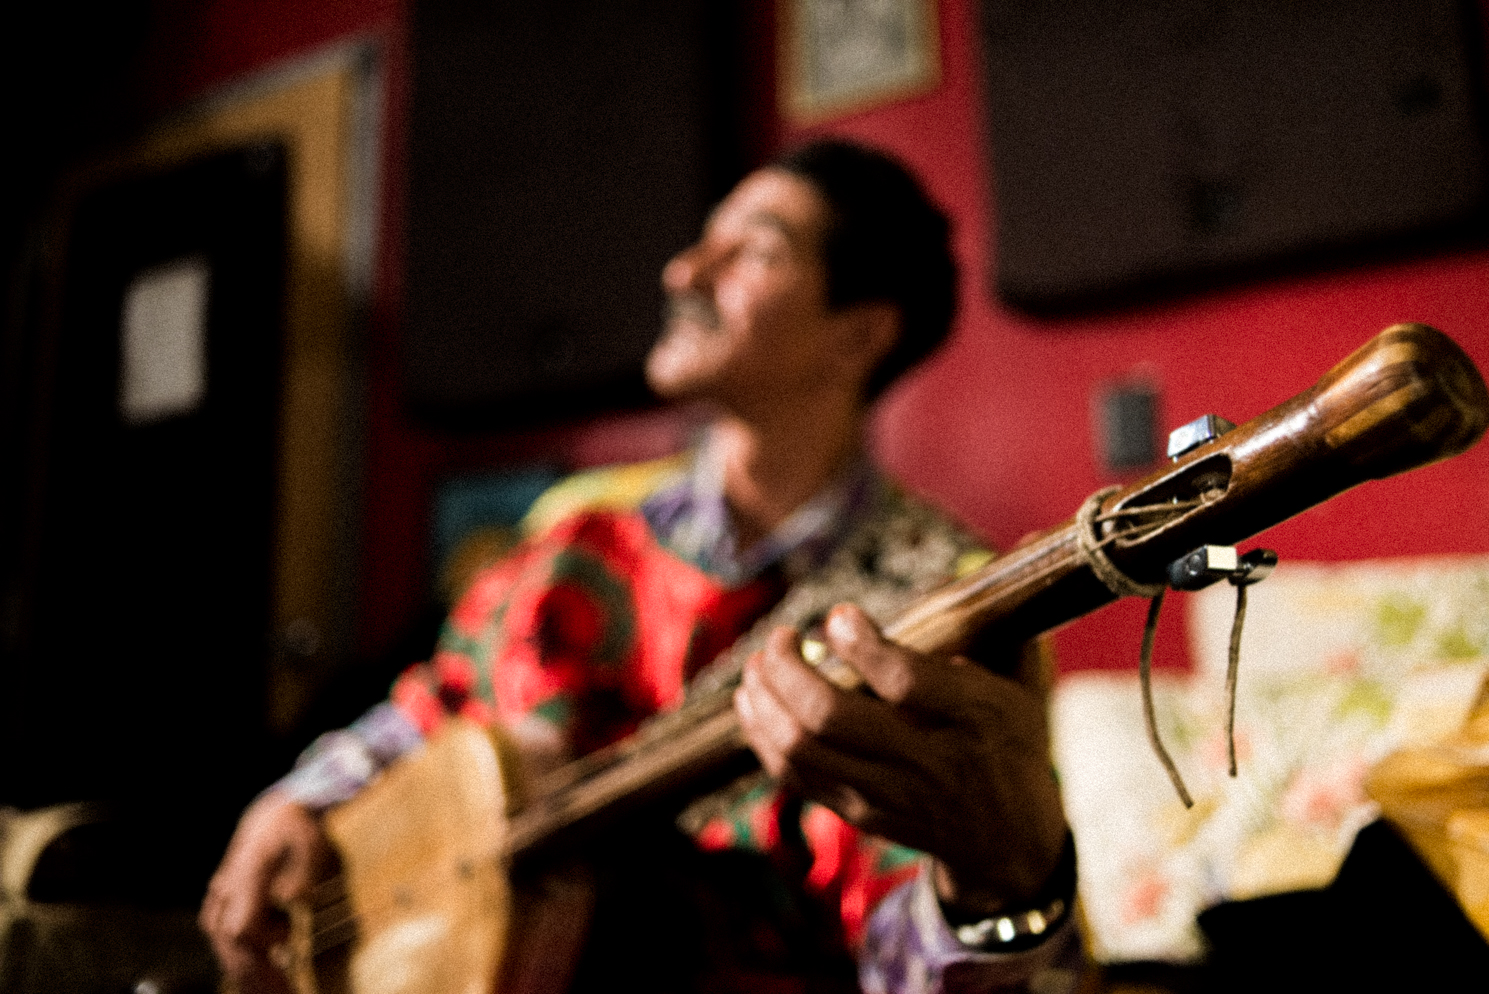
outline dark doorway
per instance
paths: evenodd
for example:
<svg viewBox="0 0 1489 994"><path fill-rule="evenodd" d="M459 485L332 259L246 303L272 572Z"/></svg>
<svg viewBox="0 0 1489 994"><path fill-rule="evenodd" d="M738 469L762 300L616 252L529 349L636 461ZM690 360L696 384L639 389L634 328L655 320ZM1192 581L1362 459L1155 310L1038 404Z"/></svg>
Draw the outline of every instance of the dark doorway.
<svg viewBox="0 0 1489 994"><path fill-rule="evenodd" d="M210 866L239 808L264 781L264 702L271 573L285 238L285 160L279 145L266 143L216 153L171 170L108 182L80 199L67 227L65 264L55 316L37 340L26 406L31 453L21 467L25 493L17 555L5 577L14 618L5 651L0 802L25 807L79 799L112 801L149 814L166 834L189 841L177 854L182 867Z"/></svg>

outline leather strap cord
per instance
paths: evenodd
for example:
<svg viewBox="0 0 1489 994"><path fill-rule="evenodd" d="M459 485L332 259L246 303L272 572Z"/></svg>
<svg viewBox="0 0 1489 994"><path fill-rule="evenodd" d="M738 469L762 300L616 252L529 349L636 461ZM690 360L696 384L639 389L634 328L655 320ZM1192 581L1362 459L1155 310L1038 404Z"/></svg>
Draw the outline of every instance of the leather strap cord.
<svg viewBox="0 0 1489 994"><path fill-rule="evenodd" d="M1135 537L1162 526L1171 516L1189 509L1201 501L1120 510L1103 515L1099 514L1102 502L1122 488L1112 485L1090 495L1077 512L1077 537L1081 553L1095 575L1116 597L1135 596L1151 599L1140 651L1140 681L1146 733L1151 746L1186 808L1193 807L1193 800L1177 767L1163 743L1157 727L1151 677L1151 664L1158 620L1166 591L1165 583L1144 584L1133 579L1111 562L1103 547L1125 533L1119 528L1106 535L1097 534L1101 525L1124 518L1133 522L1125 534ZM1246 584L1238 582L1236 608L1231 632L1225 690L1227 705L1226 729L1230 777L1238 776L1234 732L1239 651L1246 610Z"/></svg>

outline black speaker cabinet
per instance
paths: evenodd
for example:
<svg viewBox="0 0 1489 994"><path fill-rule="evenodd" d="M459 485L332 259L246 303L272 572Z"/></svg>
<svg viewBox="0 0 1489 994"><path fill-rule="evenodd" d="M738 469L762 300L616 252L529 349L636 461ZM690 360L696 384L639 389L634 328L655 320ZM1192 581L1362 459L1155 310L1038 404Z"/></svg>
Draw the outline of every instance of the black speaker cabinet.
<svg viewBox="0 0 1489 994"><path fill-rule="evenodd" d="M696 237L702 218L738 167L732 144L733 5L695 0L571 0L567 2L422 0L416 5L408 218L408 279L403 364L407 399L414 410L443 422L530 420L643 397L639 366L660 325L659 273L665 260Z"/></svg>
<svg viewBox="0 0 1489 994"><path fill-rule="evenodd" d="M1346 3L1083 0L985 0L982 5L996 214L995 284L1005 301L1034 310L1076 307L1218 279L1340 249L1366 249L1481 227L1486 199L1477 8L1454 0L1356 0Z"/></svg>

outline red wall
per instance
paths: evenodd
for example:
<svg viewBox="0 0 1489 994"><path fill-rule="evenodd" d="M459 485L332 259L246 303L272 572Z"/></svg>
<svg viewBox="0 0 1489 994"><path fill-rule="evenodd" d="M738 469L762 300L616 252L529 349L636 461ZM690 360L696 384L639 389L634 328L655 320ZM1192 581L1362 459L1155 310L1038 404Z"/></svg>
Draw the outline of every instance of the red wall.
<svg viewBox="0 0 1489 994"><path fill-rule="evenodd" d="M988 292L990 204L973 0L941 0L943 83L928 95L835 121L823 129L883 145L910 162L953 216L963 272L963 308L954 337L944 354L886 401L875 426L874 447L892 474L942 503L1001 546L1065 518L1087 493L1106 483L1093 452L1090 410L1092 389L1107 380L1138 375L1160 387L1165 429L1210 410L1240 422L1293 395L1376 330L1400 320L1426 321L1452 334L1483 367L1489 366L1489 250L1278 280L1122 313L1053 321L1032 320L999 307ZM402 120L407 101L406 0L344 0L306 4L281 0L171 1L152 39L146 82L155 106L167 108L237 75L356 32L382 38L391 68L386 166L387 198L369 350L370 365L362 647L369 654L385 650L425 598L426 498L434 482L452 471L556 454L576 463L641 456L676 444L679 422L663 415L638 415L514 435L453 438L421 430L403 418L398 398L396 317L401 275ZM1489 451L1489 444L1449 463L1360 489L1271 531L1264 541L1287 558L1334 559L1489 551ZM1073 625L1058 637L1065 668L1134 665L1143 605L1123 604ZM806 134L776 121L770 108L771 34L765 14L750 30L756 55L748 138L759 153ZM1185 661L1179 610L1170 609L1160 641L1160 665Z"/></svg>
<svg viewBox="0 0 1489 994"><path fill-rule="evenodd" d="M1427 322L1453 335L1483 369L1489 369L1489 250L1280 280L1137 310L1065 320L1033 320L1000 307L988 294L990 202L976 32L977 0L941 0L943 83L934 93L831 123L825 130L885 146L911 163L955 219L957 247L962 264L962 314L951 346L933 365L889 399L878 420L875 441L882 462L896 477L933 497L1002 546L1068 517L1087 494L1110 481L1096 465L1090 406L1094 386L1134 374L1159 386L1164 430L1211 411L1241 423L1301 390L1376 331L1402 320ZM1395 479L1367 485L1268 532L1263 541L1288 560L1489 552L1489 443L1454 460ZM1064 668L1134 666L1145 606L1123 603L1065 629L1057 642ZM1159 645L1160 663L1183 663L1182 613L1170 607ZM786 128L786 141L808 133Z"/></svg>

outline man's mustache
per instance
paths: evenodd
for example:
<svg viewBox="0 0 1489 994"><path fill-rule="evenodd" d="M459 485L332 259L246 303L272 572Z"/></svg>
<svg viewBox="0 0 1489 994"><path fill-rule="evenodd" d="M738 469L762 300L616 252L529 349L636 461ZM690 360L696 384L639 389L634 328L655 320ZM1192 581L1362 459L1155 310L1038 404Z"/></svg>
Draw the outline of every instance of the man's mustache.
<svg viewBox="0 0 1489 994"><path fill-rule="evenodd" d="M679 321L687 321L698 324L710 330L717 330L721 323L719 314L712 301L702 294L692 293L682 293L669 296L664 307L664 319L667 327Z"/></svg>

